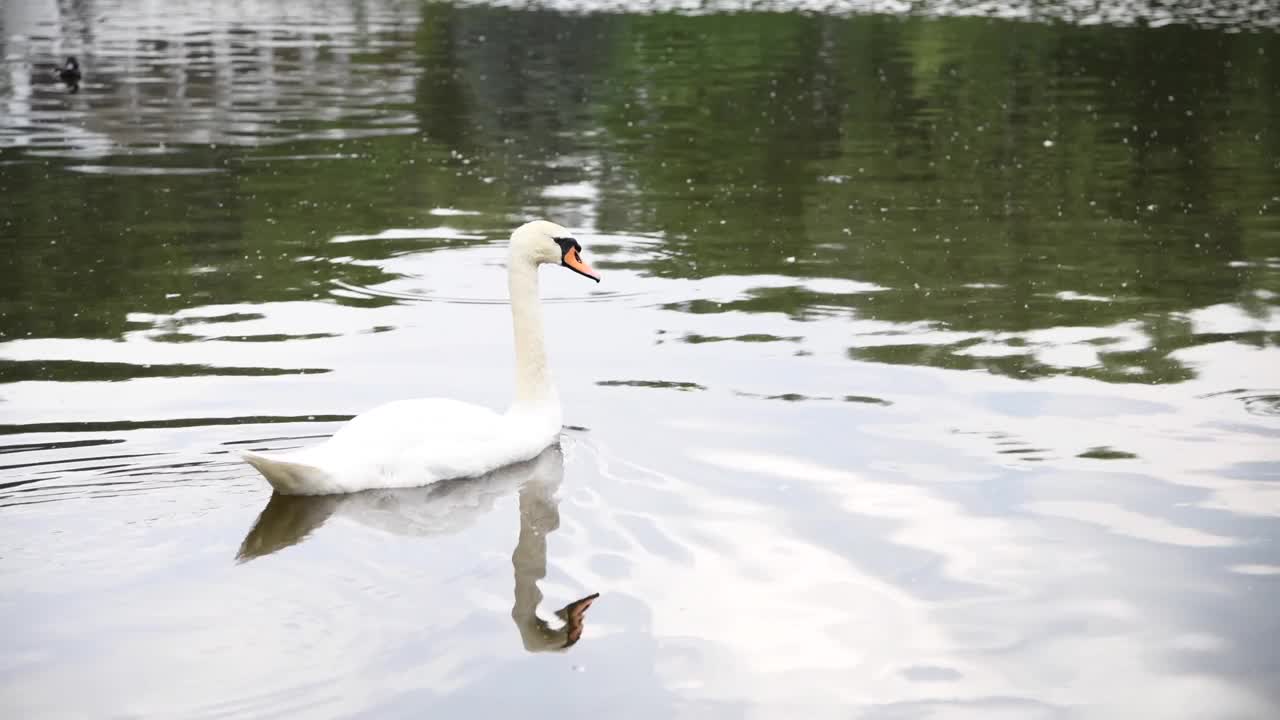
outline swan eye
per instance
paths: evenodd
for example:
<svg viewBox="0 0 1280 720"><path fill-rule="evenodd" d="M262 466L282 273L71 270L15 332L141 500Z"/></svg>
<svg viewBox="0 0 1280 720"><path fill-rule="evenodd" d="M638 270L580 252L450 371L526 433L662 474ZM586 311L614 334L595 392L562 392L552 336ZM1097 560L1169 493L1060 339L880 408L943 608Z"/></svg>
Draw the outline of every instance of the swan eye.
<svg viewBox="0 0 1280 720"><path fill-rule="evenodd" d="M581 250L581 247L577 241L571 237L564 237L560 238L552 238L561 247L561 258L568 256L571 251Z"/></svg>

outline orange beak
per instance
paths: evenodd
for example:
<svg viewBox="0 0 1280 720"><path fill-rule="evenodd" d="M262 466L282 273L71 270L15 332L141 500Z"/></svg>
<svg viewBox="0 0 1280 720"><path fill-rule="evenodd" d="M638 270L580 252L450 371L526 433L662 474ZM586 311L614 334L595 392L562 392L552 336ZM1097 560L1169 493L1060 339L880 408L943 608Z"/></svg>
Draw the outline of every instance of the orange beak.
<svg viewBox="0 0 1280 720"><path fill-rule="evenodd" d="M573 248L564 254L562 260L562 264L574 271L596 281L598 283L601 279L598 273L589 265L583 261L577 248Z"/></svg>

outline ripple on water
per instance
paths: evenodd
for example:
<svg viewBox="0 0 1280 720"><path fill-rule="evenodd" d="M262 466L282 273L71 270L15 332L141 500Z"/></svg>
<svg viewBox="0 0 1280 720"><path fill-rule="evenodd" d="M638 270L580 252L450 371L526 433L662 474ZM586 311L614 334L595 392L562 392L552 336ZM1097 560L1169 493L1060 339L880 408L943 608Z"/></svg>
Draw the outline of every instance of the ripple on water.
<svg viewBox="0 0 1280 720"><path fill-rule="evenodd" d="M1247 389L1240 388L1200 396L1204 398L1210 398L1223 397L1235 399L1240 403L1245 411L1252 415L1264 417L1280 417L1280 390L1266 389Z"/></svg>
<svg viewBox="0 0 1280 720"><path fill-rule="evenodd" d="M1109 446L1095 446L1078 454L1076 457L1089 459L1108 460L1115 460L1134 459L1138 457L1136 454L1122 450L1118 450Z"/></svg>
<svg viewBox="0 0 1280 720"><path fill-rule="evenodd" d="M1280 393L1268 394L1251 395L1240 398L1246 410L1252 414L1263 416L1280 416Z"/></svg>
<svg viewBox="0 0 1280 720"><path fill-rule="evenodd" d="M269 417L179 418L129 421L55 422L0 426L0 436L12 436L15 441L0 446L0 471L5 474L0 486L0 508L147 495L162 495L212 488L219 492L263 489L260 482L227 448L238 445L253 447L293 447L328 434L314 432L318 425L330 430L333 423L350 419L350 415L310 415L297 417ZM196 452L175 451L184 444L182 436L190 431L200 434ZM271 432L260 429L246 439L242 426L292 426L290 430ZM222 443L210 438L232 433L236 436Z"/></svg>
<svg viewBox="0 0 1280 720"><path fill-rule="evenodd" d="M438 226L429 228L388 229L372 234L347 234L334 236L329 242L337 244L364 241L395 240L438 239L468 241L484 240L485 235L467 233L461 230L447 226Z"/></svg>
<svg viewBox="0 0 1280 720"><path fill-rule="evenodd" d="M1200 548L1226 547L1241 544L1237 539L1190 527L1181 526L1156 516L1138 512L1107 503L1084 501L1037 501L1024 505L1027 510L1038 515L1056 517L1077 522L1119 535L1159 544Z"/></svg>
<svg viewBox="0 0 1280 720"><path fill-rule="evenodd" d="M82 164L65 166L67 170L88 174L99 175L134 176L169 176L192 175L205 175L226 172L223 168L170 167L160 166L106 165Z"/></svg>
<svg viewBox="0 0 1280 720"><path fill-rule="evenodd" d="M882 0L755 0L749 4L753 12L805 12L839 16L905 12L928 17L980 16L1010 20L1069 23L1089 26L1146 24L1154 27L1173 24L1184 24L1243 29L1280 28L1280 14L1268 11L1266 2L1237 2L1168 3L1157 0L1131 0L1127 2L1043 2L1039 0L1006 0L996 3L985 0L913 0L909 2L886 2ZM634 13L639 14L692 13L699 14L740 12L744 4L739 0L704 0L695 4L682 0L612 0L606 3L595 0L467 0L461 4L548 8L563 13ZM845 175L826 175L821 181L841 185L849 179Z"/></svg>
<svg viewBox="0 0 1280 720"><path fill-rule="evenodd" d="M39 458L28 462L2 466L0 470L21 470L17 479L0 483L0 508L31 505L70 500L88 500L158 492L169 492L219 484L224 481L231 465L224 459L182 457L170 452L141 452L75 457Z"/></svg>
<svg viewBox="0 0 1280 720"><path fill-rule="evenodd" d="M597 385L607 387L629 387L670 389L682 391L688 391L705 390L705 387L697 383L681 381L655 380L604 380L595 382Z"/></svg>
<svg viewBox="0 0 1280 720"><path fill-rule="evenodd" d="M384 229L375 233L345 234L334 237L330 242L342 244L368 241L413 243L401 253L391 253L376 262L381 271L394 279L374 285L339 279L331 280L334 295L349 300L391 300L405 302L427 302L466 305L505 305L509 303L505 282L508 228L479 231L463 230L449 225L423 228ZM618 260L653 252L659 241L651 237L578 233L593 264L607 275L605 286L587 282L564 285L572 295L543 292L541 302L549 304L614 302L644 298L654 290L634 281L632 273L609 271L622 263ZM345 257L327 260L331 262L364 265L371 261ZM463 211L449 211L449 215L461 215Z"/></svg>
<svg viewBox="0 0 1280 720"><path fill-rule="evenodd" d="M423 291L396 291L377 287L363 286L336 280L331 284L344 291L366 298L384 298L409 302L429 302L464 305L507 305L510 301L504 297L491 296L479 297L471 297L440 295ZM547 304L611 302L639 297L643 294L605 291L579 297L543 296L540 301Z"/></svg>

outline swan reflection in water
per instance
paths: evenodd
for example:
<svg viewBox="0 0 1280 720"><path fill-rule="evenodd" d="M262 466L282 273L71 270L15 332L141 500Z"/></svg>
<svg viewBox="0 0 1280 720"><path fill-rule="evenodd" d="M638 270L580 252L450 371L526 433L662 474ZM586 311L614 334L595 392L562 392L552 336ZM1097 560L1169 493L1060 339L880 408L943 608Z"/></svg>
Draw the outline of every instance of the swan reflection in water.
<svg viewBox="0 0 1280 720"><path fill-rule="evenodd" d="M367 491L343 495L313 496L273 495L242 543L236 559L245 562L297 544L332 517L339 516L393 534L418 537L450 533L461 529L491 509L496 501L519 488L520 533L512 556L515 584L512 617L528 652L564 651L581 639L586 612L599 593L594 593L566 605L555 613L561 624L556 628L535 613L543 595L536 583L546 576L547 535L559 527L559 508L554 496L563 476L563 457L559 446L552 446L530 461L503 468L477 478L439 482L426 487Z"/></svg>

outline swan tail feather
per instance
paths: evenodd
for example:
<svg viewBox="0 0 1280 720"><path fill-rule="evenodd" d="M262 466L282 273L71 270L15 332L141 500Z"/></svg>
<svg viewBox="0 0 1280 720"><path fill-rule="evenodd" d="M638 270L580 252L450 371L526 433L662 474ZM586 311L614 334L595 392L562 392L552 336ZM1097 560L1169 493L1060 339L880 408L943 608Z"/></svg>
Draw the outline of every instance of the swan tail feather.
<svg viewBox="0 0 1280 720"><path fill-rule="evenodd" d="M271 485L276 492L289 495L314 495L331 493L337 491L330 474L321 469L309 464L264 455L250 451L239 451L241 458L256 469Z"/></svg>

